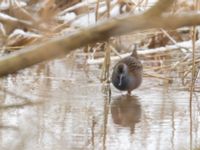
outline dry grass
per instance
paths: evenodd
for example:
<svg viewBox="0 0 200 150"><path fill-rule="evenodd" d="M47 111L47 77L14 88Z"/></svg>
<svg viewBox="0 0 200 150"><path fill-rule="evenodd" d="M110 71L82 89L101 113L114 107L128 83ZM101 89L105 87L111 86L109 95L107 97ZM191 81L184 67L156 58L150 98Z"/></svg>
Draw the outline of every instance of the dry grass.
<svg viewBox="0 0 200 150"><path fill-rule="evenodd" d="M80 0L73 0L69 2L52 0L38 1L30 0L26 2L18 1L9 1L4 0L1 4L6 3L7 7L1 9L0 18L1 22L0 27L0 34L2 35L0 39L1 51L2 53L15 51L29 45L35 45L56 36L74 32L78 26L73 23L78 20L83 16L86 16L93 11L97 22L110 16L114 8L118 7L118 15L126 13L133 13L137 14L140 10L144 10L149 7L148 0L142 0L137 3L120 0L114 4L112 1L104 1L100 0L96 1L80 2ZM98 57L105 57L102 76L103 80L109 80L110 57L115 55L119 56L124 53L129 52L129 47L136 43L139 45L138 51L149 48L153 49L167 45L178 45L179 42L193 40L194 43L194 37L198 39L198 31L193 34L193 38L191 37L192 29L186 28L187 29L168 31L162 29L145 31L138 33L131 33L128 35L110 39L108 43L99 43L92 45L88 45L84 50L89 56L92 53L94 60L96 56ZM200 61L199 52L196 51L192 53L192 48L179 47L178 51L161 52L159 51L152 54L143 55L142 58L146 71L144 75L167 81L171 83L177 79L184 88L190 90L191 84L191 73L193 78L197 79L199 77ZM189 12L195 8L199 4L178 0L177 0L170 11L176 14L183 12ZM195 91L200 91L198 84L192 83L196 86ZM199 81L195 79L195 82L199 83ZM194 64L196 69L194 71ZM195 59L192 58L196 55ZM70 20L69 17L73 17Z"/></svg>

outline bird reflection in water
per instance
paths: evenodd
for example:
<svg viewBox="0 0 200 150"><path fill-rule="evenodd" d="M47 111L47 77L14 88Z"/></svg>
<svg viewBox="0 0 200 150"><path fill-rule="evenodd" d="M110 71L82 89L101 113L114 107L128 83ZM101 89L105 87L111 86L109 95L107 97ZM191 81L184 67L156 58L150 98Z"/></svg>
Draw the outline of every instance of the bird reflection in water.
<svg viewBox="0 0 200 150"><path fill-rule="evenodd" d="M130 127L131 133L134 133L136 123L140 122L141 114L141 106L138 100L138 98L137 96L123 95L121 96L120 96L113 98L113 100L111 104L111 110L112 118L114 123L123 127Z"/></svg>

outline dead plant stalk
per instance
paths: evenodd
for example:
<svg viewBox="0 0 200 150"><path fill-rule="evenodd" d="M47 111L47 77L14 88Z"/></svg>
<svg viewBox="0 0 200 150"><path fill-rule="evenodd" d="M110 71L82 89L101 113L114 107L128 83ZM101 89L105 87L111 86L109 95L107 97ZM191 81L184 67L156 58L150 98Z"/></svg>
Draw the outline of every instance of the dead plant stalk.
<svg viewBox="0 0 200 150"><path fill-rule="evenodd" d="M110 19L103 23L90 27L83 29L72 34L54 38L46 42L39 44L36 46L29 47L1 58L0 61L0 77L17 71L24 68L28 67L46 60L49 60L61 56L65 55L75 49L89 44L107 40L113 36L117 36L129 33L133 31L143 30L153 28L162 28L173 29L186 26L196 25L200 25L200 14L196 13L184 15L159 15L164 11L172 4L173 0L160 0L151 8L142 15L135 15L125 16L120 18Z"/></svg>

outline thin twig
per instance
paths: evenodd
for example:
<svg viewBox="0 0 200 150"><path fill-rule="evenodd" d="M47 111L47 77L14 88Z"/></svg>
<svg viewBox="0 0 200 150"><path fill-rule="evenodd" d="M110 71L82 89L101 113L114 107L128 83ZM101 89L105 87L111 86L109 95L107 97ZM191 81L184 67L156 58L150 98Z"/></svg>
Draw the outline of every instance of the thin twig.
<svg viewBox="0 0 200 150"><path fill-rule="evenodd" d="M176 47L179 47L182 52L185 53L186 53L188 49L184 48L179 46L175 40L168 34L166 30L162 29L161 30L173 43L174 44L178 46Z"/></svg>
<svg viewBox="0 0 200 150"><path fill-rule="evenodd" d="M153 73L155 74L150 73L152 74L148 73L146 73L145 71L144 76L149 77L151 77L159 79L166 80L170 83L172 82L172 79L167 77L164 77L158 74Z"/></svg>

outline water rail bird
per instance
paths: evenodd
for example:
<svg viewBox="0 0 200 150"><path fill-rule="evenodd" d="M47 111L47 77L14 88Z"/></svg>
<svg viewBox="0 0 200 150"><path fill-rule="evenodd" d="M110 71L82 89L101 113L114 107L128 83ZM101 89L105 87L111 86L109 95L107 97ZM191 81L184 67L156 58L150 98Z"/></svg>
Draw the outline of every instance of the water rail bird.
<svg viewBox="0 0 200 150"><path fill-rule="evenodd" d="M139 59L137 54L137 50L136 47L135 47L131 55L120 60L119 61L114 67L113 70L111 80L114 86L119 90L123 91L127 91L129 96L130 94L131 96L131 91L139 87L142 81L142 76L143 68L141 63Z"/></svg>

